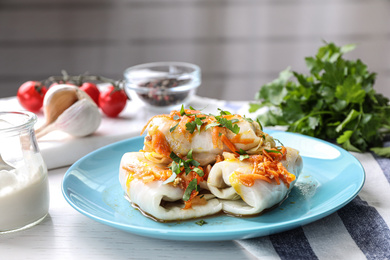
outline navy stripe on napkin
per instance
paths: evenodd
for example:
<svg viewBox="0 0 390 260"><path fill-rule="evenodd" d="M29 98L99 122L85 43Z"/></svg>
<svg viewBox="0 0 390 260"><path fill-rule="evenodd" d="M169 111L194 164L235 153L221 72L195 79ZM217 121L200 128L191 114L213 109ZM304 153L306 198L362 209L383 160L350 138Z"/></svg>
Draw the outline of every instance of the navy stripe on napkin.
<svg viewBox="0 0 390 260"><path fill-rule="evenodd" d="M374 155L375 158L382 170L383 171L386 178L389 183L390 183L390 160L387 158L377 157L379 156Z"/></svg>
<svg viewBox="0 0 390 260"><path fill-rule="evenodd" d="M374 207L370 206L367 202L362 200L358 195L356 198L337 212L351 236L358 246L366 256L369 259L390 259L390 230L383 219Z"/></svg>
<svg viewBox="0 0 390 260"><path fill-rule="evenodd" d="M309 260L318 259L311 247L306 237L302 228L297 228L295 229L278 234L270 235L269 238L272 243L275 250L281 259L299 259L303 260L307 259Z"/></svg>

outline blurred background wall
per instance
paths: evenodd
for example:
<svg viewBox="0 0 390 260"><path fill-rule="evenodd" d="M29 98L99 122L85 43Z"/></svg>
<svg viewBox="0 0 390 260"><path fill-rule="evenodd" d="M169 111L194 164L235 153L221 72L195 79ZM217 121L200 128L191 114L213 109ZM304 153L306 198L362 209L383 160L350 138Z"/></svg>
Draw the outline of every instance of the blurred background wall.
<svg viewBox="0 0 390 260"><path fill-rule="evenodd" d="M353 59L360 58L368 65L370 70L378 73L375 89L390 98L390 0L331 0L325 1L299 0L114 0L0 0L0 97L14 96L20 84L28 80L42 80L52 75L59 75L63 69L75 75L87 72L121 80L122 74L127 67L141 63L157 61L183 61L197 64L202 68L203 82L198 95L230 100L252 100L260 86L274 79L280 71L290 66L295 71L307 73L304 57L315 55L323 40L341 45L355 43L358 47L345 57Z"/></svg>

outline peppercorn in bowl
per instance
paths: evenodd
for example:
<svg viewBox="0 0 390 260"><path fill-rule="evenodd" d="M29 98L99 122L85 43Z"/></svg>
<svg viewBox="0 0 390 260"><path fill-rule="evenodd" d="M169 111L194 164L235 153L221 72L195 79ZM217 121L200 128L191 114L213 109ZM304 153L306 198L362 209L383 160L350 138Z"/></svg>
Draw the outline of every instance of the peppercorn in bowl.
<svg viewBox="0 0 390 260"><path fill-rule="evenodd" d="M147 107L162 110L170 110L179 108L183 104L185 105L194 94L201 83L201 71L198 65L182 62L153 62L134 66L126 69L124 73L125 85L125 90L134 101Z"/></svg>

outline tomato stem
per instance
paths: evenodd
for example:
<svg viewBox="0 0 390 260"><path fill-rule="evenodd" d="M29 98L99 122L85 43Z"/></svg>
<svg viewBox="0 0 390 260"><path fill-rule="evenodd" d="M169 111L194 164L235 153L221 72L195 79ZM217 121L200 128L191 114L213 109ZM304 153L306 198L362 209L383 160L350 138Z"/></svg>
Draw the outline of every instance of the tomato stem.
<svg viewBox="0 0 390 260"><path fill-rule="evenodd" d="M115 91L123 89L121 87L122 81L120 80L116 80L101 76L91 75L85 75L72 76L68 74L63 70L62 72L63 76L52 76L45 80L43 81L48 82L66 82L64 83L70 82L74 83L78 86L81 86L83 82L90 81L94 81L113 84Z"/></svg>

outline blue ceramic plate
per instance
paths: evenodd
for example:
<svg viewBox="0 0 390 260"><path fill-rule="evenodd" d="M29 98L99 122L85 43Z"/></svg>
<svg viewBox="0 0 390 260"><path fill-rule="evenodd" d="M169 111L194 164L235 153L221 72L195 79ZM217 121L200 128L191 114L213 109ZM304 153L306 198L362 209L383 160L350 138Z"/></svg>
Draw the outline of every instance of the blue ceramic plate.
<svg viewBox="0 0 390 260"><path fill-rule="evenodd" d="M125 198L118 180L118 171L122 155L127 152L140 150L143 145L143 137L137 137L109 145L93 152L84 157L71 166L64 177L62 189L65 198L69 204L81 213L101 223L135 234L162 239L204 241L242 239L268 235L292 229L320 219L338 210L352 200L358 193L364 184L365 176L364 170L357 159L344 150L330 143L317 139L297 134L274 131L266 131L286 145L299 149L303 158L304 168L295 186L287 199L278 207L262 215L246 218L233 217L222 215L203 218L208 223L202 226L195 224L196 220L160 223L145 217L137 210L133 208Z"/></svg>

